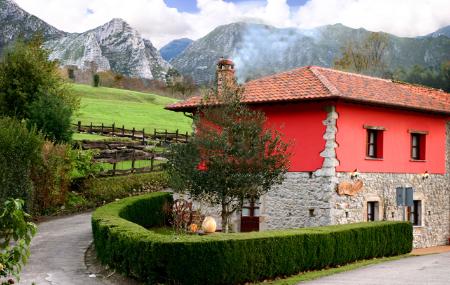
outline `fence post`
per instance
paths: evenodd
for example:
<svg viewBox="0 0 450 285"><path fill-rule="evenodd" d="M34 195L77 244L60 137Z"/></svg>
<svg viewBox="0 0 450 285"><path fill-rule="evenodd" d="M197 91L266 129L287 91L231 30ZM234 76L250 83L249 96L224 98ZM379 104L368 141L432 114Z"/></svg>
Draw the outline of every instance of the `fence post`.
<svg viewBox="0 0 450 285"><path fill-rule="evenodd" d="M132 133L132 139L134 139L135 135L135 129L133 126Z"/></svg>
<svg viewBox="0 0 450 285"><path fill-rule="evenodd" d="M78 121L78 132L81 132L81 121Z"/></svg>
<svg viewBox="0 0 450 285"><path fill-rule="evenodd" d="M179 131L177 128L176 132L175 141L177 144L178 140Z"/></svg>
<svg viewBox="0 0 450 285"><path fill-rule="evenodd" d="M188 133L186 130L185 140L186 144L188 141Z"/></svg>
<svg viewBox="0 0 450 285"><path fill-rule="evenodd" d="M165 133L165 140L167 143L168 137L168 132L166 128Z"/></svg>
<svg viewBox="0 0 450 285"><path fill-rule="evenodd" d="M113 165L113 176L115 176L116 170L117 156L117 151L116 149L115 155L115 159Z"/></svg>
<svg viewBox="0 0 450 285"><path fill-rule="evenodd" d="M150 171L152 172L154 168L154 153L152 153L151 160Z"/></svg>
<svg viewBox="0 0 450 285"><path fill-rule="evenodd" d="M131 172L134 173L135 165L135 153L136 151L137 150L133 149L132 160L132 168Z"/></svg>
<svg viewBox="0 0 450 285"><path fill-rule="evenodd" d="M115 130L115 123L113 123L112 126L112 136L114 136Z"/></svg>
<svg viewBox="0 0 450 285"><path fill-rule="evenodd" d="M145 145L145 128L143 128L142 133L142 145Z"/></svg>
<svg viewBox="0 0 450 285"><path fill-rule="evenodd" d="M90 129L89 133L92 133L93 131L93 125L91 121L90 125Z"/></svg>
<svg viewBox="0 0 450 285"><path fill-rule="evenodd" d="M124 124L122 127L122 136L124 136L124 132L125 128L124 130Z"/></svg>
<svg viewBox="0 0 450 285"><path fill-rule="evenodd" d="M156 139L157 133L156 129L154 129L154 139Z"/></svg>
<svg viewBox="0 0 450 285"><path fill-rule="evenodd" d="M103 135L104 131L104 125L102 122L101 128L101 132Z"/></svg>

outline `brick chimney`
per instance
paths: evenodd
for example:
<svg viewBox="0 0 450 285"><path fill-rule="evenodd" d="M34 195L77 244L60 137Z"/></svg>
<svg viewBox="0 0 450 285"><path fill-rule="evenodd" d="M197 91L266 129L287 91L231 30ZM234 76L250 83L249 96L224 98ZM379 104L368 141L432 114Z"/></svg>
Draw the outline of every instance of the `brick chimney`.
<svg viewBox="0 0 450 285"><path fill-rule="evenodd" d="M232 60L221 57L218 62L217 65L216 73L217 85L218 90L221 90L223 88L232 88L236 87L236 82L235 75L234 64Z"/></svg>

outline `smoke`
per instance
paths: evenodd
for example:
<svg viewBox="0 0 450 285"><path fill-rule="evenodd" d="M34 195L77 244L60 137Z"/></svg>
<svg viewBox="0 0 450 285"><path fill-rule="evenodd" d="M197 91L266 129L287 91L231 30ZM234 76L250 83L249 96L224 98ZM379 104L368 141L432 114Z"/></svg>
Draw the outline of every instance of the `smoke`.
<svg viewBox="0 0 450 285"><path fill-rule="evenodd" d="M257 24L247 24L240 42L237 46L232 57L236 67L236 75L239 82L242 83L258 77L283 71L287 68L293 68L298 66L303 62L308 62L305 52L314 44L321 39L321 34L320 29L303 30L291 28L280 29L265 25Z"/></svg>

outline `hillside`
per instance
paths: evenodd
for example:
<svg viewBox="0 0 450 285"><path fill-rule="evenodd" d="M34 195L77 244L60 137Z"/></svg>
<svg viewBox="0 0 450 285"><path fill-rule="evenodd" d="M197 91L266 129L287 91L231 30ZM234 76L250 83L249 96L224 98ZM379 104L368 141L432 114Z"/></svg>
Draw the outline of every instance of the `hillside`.
<svg viewBox="0 0 450 285"><path fill-rule="evenodd" d="M177 56L185 50L193 41L193 40L186 38L182 38L180 39L174 40L170 42L161 48L159 51L161 55L164 60L169 61L173 58Z"/></svg>
<svg viewBox="0 0 450 285"><path fill-rule="evenodd" d="M101 124L110 125L114 122L120 128L123 124L127 128L146 129L146 131L152 132L154 128L172 131L178 129L183 132L187 131L191 131L191 120L182 114L163 109L165 105L175 102L177 100L157 95L119 89L100 87L96 88L86 85L73 84L72 87L73 92L81 97L81 106L79 112L73 116L73 123L81 121L84 126L92 122L95 126Z"/></svg>
<svg viewBox="0 0 450 285"><path fill-rule="evenodd" d="M236 65L237 75L240 81L244 81L302 66L313 65L331 67L335 59L341 55L341 47L345 45L350 41L358 41L364 39L371 32L364 29L355 29L347 27L341 24L329 25L307 30L303 30L291 28L276 28L268 25L245 23L235 23L218 27L204 37L194 42L175 58L170 63L183 74L192 76L196 82L201 84L211 82L214 77L215 64L221 56L232 58ZM416 64L427 67L438 67L442 62L450 60L450 37L421 37L413 38L399 37L387 34L390 44L386 52L387 69L392 71L400 67L409 68Z"/></svg>

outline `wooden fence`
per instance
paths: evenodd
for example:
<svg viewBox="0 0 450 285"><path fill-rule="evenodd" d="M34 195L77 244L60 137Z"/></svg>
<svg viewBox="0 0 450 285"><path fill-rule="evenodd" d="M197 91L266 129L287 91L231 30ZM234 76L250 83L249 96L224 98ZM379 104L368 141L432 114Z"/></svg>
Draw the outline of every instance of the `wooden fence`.
<svg viewBox="0 0 450 285"><path fill-rule="evenodd" d="M164 166L164 162L166 155L163 153L156 153L154 152L136 149L118 149L110 150L106 149L101 151L94 156L94 160L99 163L107 163L112 164L112 169L107 170L103 171L98 175L103 176L108 176L125 175L135 173L145 173L162 170ZM125 161L131 161L131 168L127 169L117 169L117 164ZM140 167L136 167L136 161L141 161L144 160L150 160L150 166ZM156 161L161 162L156 164Z"/></svg>
<svg viewBox="0 0 450 285"><path fill-rule="evenodd" d="M81 121L73 125L76 126L76 131L80 133L91 133L100 134L105 136L120 137L124 137L129 138L133 140L139 140L143 145L149 140L162 140L166 142L176 142L178 143L187 142L189 138L189 132L182 133L177 130L174 132L168 132L168 130L161 131L156 129L153 130L153 132L146 132L145 129L139 130L135 128L131 129L126 129L123 124L122 127L117 127L114 123L110 126L104 125L103 123L100 125L93 125L92 121L89 125L82 125Z"/></svg>

